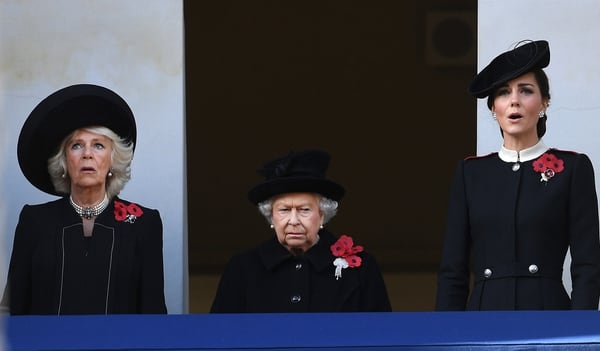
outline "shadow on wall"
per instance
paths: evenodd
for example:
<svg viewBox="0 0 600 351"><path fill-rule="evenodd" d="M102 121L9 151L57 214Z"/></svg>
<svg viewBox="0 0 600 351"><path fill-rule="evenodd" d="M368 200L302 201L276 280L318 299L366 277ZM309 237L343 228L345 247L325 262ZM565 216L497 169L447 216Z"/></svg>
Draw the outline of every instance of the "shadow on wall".
<svg viewBox="0 0 600 351"><path fill-rule="evenodd" d="M247 191L261 179L255 171L265 161L293 150L322 147L333 155L327 177L341 183L347 190L338 214L327 226L334 234L349 234L376 258L386 276L394 310L433 310L435 287L433 276L439 265L448 191L457 161L476 152L476 102L466 91L476 71L474 23L478 0L428 0L341 2L332 0L267 2L238 0L226 1L184 1L186 42L186 83L188 211L189 217L188 237L191 311L207 311L216 285L209 274L219 275L231 255L254 246L273 235L266 222L246 198ZM194 287L195 279L202 279L197 292Z"/></svg>

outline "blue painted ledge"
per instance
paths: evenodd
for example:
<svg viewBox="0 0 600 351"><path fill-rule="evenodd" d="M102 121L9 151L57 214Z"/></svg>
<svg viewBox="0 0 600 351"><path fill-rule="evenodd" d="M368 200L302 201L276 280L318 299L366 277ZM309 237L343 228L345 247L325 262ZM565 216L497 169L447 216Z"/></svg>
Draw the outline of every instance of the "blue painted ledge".
<svg viewBox="0 0 600 351"><path fill-rule="evenodd" d="M44 316L4 316L7 349L16 351L51 350L277 350L405 350L578 350L600 350L600 311L528 311L524 312L415 312L359 313L251 314L124 315Z"/></svg>

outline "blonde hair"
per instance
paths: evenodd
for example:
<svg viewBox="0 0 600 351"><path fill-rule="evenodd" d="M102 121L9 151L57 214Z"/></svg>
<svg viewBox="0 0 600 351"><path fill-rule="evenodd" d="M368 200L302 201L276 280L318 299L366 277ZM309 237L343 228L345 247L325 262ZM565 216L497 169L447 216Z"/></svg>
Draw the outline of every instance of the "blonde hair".
<svg viewBox="0 0 600 351"><path fill-rule="evenodd" d="M109 128L100 126L93 126L78 129L66 136L62 141L56 153L48 159L48 171L51 180L56 192L66 195L70 193L71 181L67 173L66 157L65 148L67 143L77 131L81 130L105 136L111 140L112 147L111 158L111 166L110 171L113 176L107 177L106 184L106 190L108 198L111 199L119 194L131 177L131 164L134 152L134 144L125 140L120 137Z"/></svg>

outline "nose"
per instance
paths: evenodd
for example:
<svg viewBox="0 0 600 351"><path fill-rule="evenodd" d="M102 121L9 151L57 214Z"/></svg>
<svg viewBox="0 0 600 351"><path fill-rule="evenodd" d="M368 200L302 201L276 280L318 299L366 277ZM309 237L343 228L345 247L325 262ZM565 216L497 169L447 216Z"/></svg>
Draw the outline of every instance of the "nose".
<svg viewBox="0 0 600 351"><path fill-rule="evenodd" d="M519 104L519 100L518 98L519 96L517 91L516 91L511 94L511 101L510 99L511 106L518 106Z"/></svg>
<svg viewBox="0 0 600 351"><path fill-rule="evenodd" d="M83 149L83 158L92 158L92 151L91 147L88 147L86 145Z"/></svg>
<svg viewBox="0 0 600 351"><path fill-rule="evenodd" d="M296 209L292 209L291 214L290 212L290 217L288 221L288 224L293 225L297 225L299 222L298 213Z"/></svg>

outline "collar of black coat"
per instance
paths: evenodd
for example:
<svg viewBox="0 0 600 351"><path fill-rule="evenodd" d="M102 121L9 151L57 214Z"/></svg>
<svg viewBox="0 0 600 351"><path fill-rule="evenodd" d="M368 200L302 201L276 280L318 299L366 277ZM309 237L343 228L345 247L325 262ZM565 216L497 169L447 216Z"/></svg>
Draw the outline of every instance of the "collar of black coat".
<svg viewBox="0 0 600 351"><path fill-rule="evenodd" d="M516 162L524 162L532 160L537 158L549 149L543 142L540 138L537 144L529 148L518 151L508 149L502 146L498 154L500 159L505 162L513 163Z"/></svg>
<svg viewBox="0 0 600 351"><path fill-rule="evenodd" d="M278 242L277 238L273 238L263 243L259 248L259 253L261 260L267 269L271 271L275 270L278 266L288 261L303 261L312 265L315 270L322 271L333 265L334 257L331 252L330 247L335 241L335 237L326 230L319 230L319 241L302 256L294 256L282 245Z"/></svg>

